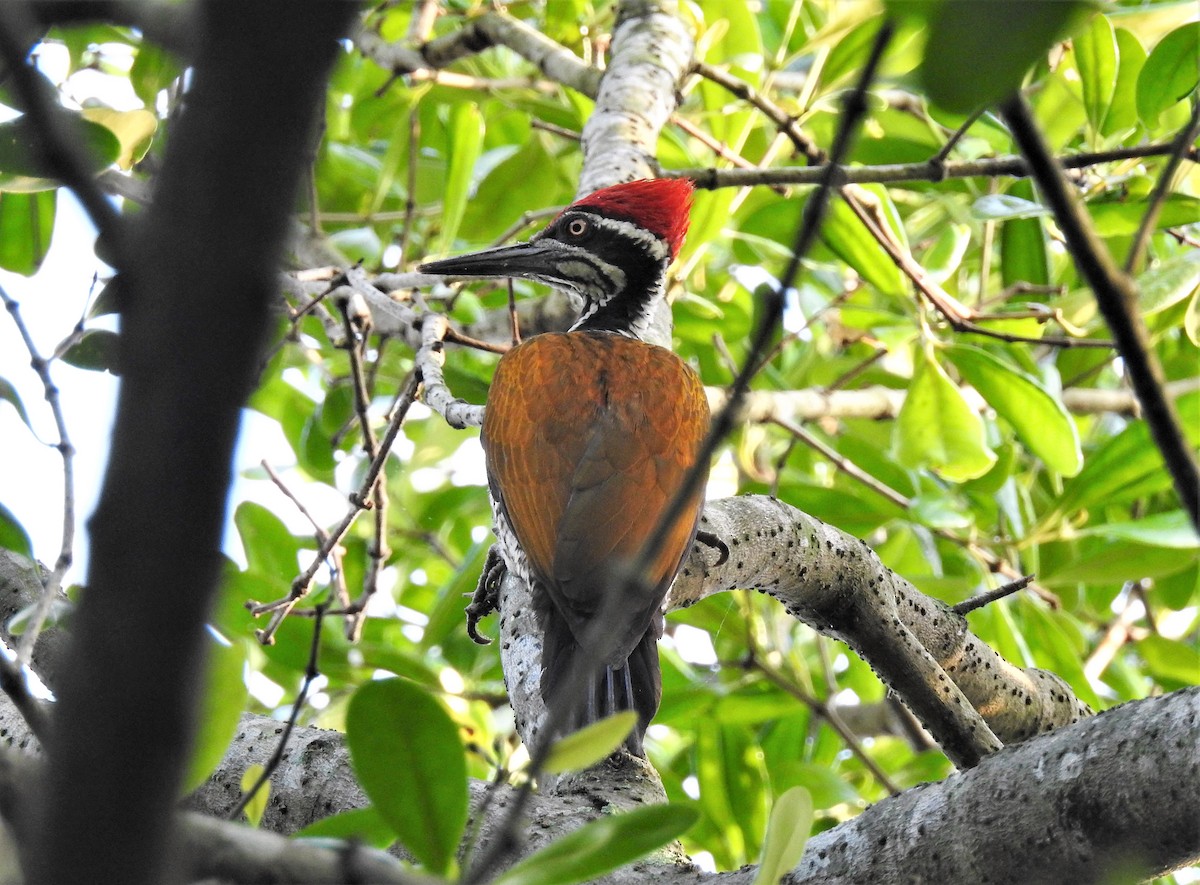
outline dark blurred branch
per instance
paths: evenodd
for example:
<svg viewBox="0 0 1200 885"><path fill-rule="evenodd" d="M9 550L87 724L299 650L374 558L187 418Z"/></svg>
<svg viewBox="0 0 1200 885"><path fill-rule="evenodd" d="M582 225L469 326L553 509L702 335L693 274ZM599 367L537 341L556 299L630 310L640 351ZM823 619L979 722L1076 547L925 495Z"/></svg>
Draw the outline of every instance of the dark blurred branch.
<svg viewBox="0 0 1200 885"><path fill-rule="evenodd" d="M1095 232L1089 213L1074 193L1044 140L1023 97L1018 95L1005 102L1000 109L1063 233L1076 266L1092 288L1097 304L1111 331L1152 434L1173 479L1177 493L1194 526L1200 531L1200 473L1193 453L1184 436L1175 407L1164 391L1165 377L1142 318L1136 284L1118 266Z"/></svg>
<svg viewBox="0 0 1200 885"><path fill-rule="evenodd" d="M1166 163L1160 173L1158 181L1150 198L1149 206L1143 216L1130 248L1124 267L1125 273L1134 274L1138 271L1167 198L1171 191L1172 182L1185 154L1200 134L1200 99L1193 98L1192 114L1188 122L1178 133L1172 145L1172 150Z"/></svg>
<svg viewBox="0 0 1200 885"><path fill-rule="evenodd" d="M137 29L146 39L187 57L195 52L198 32L196 18L197 4L174 2L167 0L42 0L31 4L31 14L42 27L57 25L66 26L100 22Z"/></svg>
<svg viewBox="0 0 1200 885"><path fill-rule="evenodd" d="M138 219L121 273L124 294L119 357L123 372L107 473L93 521L91 566L57 696L47 769L18 831L27 881L155 883L172 880L181 858L172 849L171 820L190 744L203 664L204 624L221 571L220 548L240 409L253 386L276 292L275 275L327 74L355 5L335 1L306 3L301 15L290 1L264 2L246 5L204 4L186 111L174 121L153 203Z"/></svg>

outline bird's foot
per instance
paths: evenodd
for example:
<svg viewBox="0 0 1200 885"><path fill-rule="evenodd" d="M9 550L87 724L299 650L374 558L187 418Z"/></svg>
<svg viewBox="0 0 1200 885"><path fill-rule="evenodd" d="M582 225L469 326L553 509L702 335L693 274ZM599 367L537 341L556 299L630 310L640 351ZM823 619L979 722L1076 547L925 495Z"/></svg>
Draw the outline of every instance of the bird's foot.
<svg viewBox="0 0 1200 885"><path fill-rule="evenodd" d="M471 601L465 610L467 617L467 633L474 642L483 645L490 644L491 639L478 633L477 628L478 622L499 609L499 589L503 578L506 573L506 566L497 548L494 544L488 551L482 571Z"/></svg>
<svg viewBox="0 0 1200 885"><path fill-rule="evenodd" d="M708 547L719 551L719 556L717 561L714 565L718 566L722 565L729 559L730 553L728 545L716 535L712 533L701 530L696 533L696 541Z"/></svg>

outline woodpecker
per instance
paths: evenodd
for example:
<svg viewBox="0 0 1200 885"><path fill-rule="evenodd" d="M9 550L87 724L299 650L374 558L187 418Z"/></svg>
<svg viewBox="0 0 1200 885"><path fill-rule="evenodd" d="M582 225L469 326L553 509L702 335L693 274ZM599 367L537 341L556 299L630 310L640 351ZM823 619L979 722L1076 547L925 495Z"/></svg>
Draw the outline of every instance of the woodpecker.
<svg viewBox="0 0 1200 885"><path fill-rule="evenodd" d="M639 721L625 743L632 754L644 756L643 736L661 701L661 680L657 648L664 626L663 601L696 535L703 504L703 481L672 524L659 528L664 512L698 459L711 416L697 373L667 348L645 341L654 312L664 300L667 267L678 254L689 223L690 180L638 180L599 190L573 203L528 242L484 250L422 265L421 271L457 277L522 277L578 295L583 304L581 316L568 332L531 336L500 359L488 397L481 437L498 540L505 566L532 585L537 621L543 635L541 692L557 736L621 710L635 710ZM659 530L663 535L645 574L628 573L644 544Z"/></svg>

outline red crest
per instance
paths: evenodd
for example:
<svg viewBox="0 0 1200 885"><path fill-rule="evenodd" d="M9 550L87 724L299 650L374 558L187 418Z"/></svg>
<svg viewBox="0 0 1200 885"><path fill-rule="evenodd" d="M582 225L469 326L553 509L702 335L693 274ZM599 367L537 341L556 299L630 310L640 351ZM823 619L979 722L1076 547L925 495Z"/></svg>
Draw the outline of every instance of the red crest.
<svg viewBox="0 0 1200 885"><path fill-rule="evenodd" d="M668 243L673 260L677 255L689 225L689 213L692 202L693 184L691 179L643 179L604 188L582 198L573 204L572 208L588 208L610 217L626 220L644 228Z"/></svg>

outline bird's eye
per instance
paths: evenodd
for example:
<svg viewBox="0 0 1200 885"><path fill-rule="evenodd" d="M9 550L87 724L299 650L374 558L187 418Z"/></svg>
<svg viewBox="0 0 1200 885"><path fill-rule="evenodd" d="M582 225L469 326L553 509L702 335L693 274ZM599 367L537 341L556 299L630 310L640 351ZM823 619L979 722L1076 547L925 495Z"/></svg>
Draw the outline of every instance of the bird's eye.
<svg viewBox="0 0 1200 885"><path fill-rule="evenodd" d="M569 221L566 226L566 230L569 235L576 238L582 237L588 232L589 228L588 222L582 219L576 218Z"/></svg>

